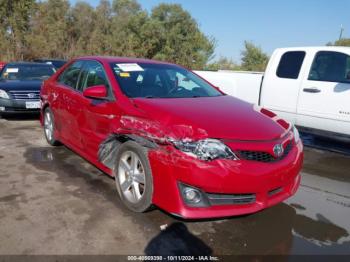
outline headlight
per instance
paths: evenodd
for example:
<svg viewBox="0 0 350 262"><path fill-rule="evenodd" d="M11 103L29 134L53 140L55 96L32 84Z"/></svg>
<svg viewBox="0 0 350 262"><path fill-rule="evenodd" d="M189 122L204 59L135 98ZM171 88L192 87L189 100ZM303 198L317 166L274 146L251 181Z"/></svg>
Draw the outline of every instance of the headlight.
<svg viewBox="0 0 350 262"><path fill-rule="evenodd" d="M6 91L0 89L0 98L10 99L9 98L9 97Z"/></svg>
<svg viewBox="0 0 350 262"><path fill-rule="evenodd" d="M300 139L300 136L298 131L296 127L293 125L293 129L292 127L294 137L295 143L298 143Z"/></svg>
<svg viewBox="0 0 350 262"><path fill-rule="evenodd" d="M172 141L176 148L186 153L192 154L202 160L212 160L220 158L238 160L238 157L232 152L230 148L220 141L215 139L204 139L206 140L201 140L193 142L179 141Z"/></svg>

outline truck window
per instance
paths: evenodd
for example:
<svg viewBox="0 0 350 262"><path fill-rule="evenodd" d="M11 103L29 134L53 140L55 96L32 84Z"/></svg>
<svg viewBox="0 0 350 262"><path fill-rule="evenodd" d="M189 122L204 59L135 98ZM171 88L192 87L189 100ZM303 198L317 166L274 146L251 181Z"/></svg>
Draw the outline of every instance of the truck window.
<svg viewBox="0 0 350 262"><path fill-rule="evenodd" d="M282 56L276 72L277 76L281 78L296 79L298 79L302 64L305 57L305 52L303 51L291 51L284 53Z"/></svg>
<svg viewBox="0 0 350 262"><path fill-rule="evenodd" d="M308 80L318 81L337 82L350 83L350 56L343 53L330 51L321 51L316 54L309 75Z"/></svg>

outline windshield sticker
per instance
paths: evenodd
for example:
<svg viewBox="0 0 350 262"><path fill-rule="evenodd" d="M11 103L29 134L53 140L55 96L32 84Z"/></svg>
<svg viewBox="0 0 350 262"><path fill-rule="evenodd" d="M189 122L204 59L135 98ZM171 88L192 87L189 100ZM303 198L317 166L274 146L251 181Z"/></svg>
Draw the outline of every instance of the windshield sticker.
<svg viewBox="0 0 350 262"><path fill-rule="evenodd" d="M144 71L143 68L136 63L125 63L123 64L116 64L119 68L121 70L125 72L142 71Z"/></svg>
<svg viewBox="0 0 350 262"><path fill-rule="evenodd" d="M130 77L130 73L126 72L120 72L119 75L121 77L127 77L125 78Z"/></svg>
<svg viewBox="0 0 350 262"><path fill-rule="evenodd" d="M6 71L8 73L18 73L18 70L20 69L16 68L7 68Z"/></svg>

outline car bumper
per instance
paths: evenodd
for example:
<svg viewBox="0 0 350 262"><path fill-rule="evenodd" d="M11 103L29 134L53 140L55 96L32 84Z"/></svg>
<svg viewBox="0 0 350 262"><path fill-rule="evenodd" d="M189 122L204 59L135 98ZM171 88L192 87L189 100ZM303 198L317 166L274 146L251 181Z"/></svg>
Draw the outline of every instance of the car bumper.
<svg viewBox="0 0 350 262"><path fill-rule="evenodd" d="M203 161L198 160L180 153L176 150L162 148L150 151L149 155L153 176L154 191L153 194L153 203L162 209L176 216L188 219L196 219L226 217L254 213L279 203L293 195L297 190L299 186L301 178L299 174L302 167L303 159L303 147L301 142L295 144L286 157L279 161L268 163L246 160L225 160ZM206 197L219 196L254 196L253 201L246 203L237 203L231 204L214 202L210 201L208 205L200 207L196 207L190 206L184 201L179 188L179 183L191 186L200 190Z"/></svg>
<svg viewBox="0 0 350 262"><path fill-rule="evenodd" d="M40 112L40 108L30 109L26 108L26 102L37 102L40 100L27 100L29 101L24 100L20 100L8 99L0 98L0 114L10 114L29 113L38 113Z"/></svg>

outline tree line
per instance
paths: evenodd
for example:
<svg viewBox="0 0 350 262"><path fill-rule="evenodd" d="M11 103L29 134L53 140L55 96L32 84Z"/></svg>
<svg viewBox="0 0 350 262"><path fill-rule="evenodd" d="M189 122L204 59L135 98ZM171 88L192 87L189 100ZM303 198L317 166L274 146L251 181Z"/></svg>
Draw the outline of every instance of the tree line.
<svg viewBox="0 0 350 262"><path fill-rule="evenodd" d="M148 12L141 7L137 0L103 0L94 8L89 3L81 1L71 6L68 0L49 0L45 1L27 0L0 0L0 61L29 60L37 58L60 58L65 59L85 55L102 55L136 57L163 60L180 64L193 69L208 69L212 70L227 69L263 70L268 58L261 50L250 42L246 42L241 65L238 65L226 57L210 63L214 55L216 43L214 38L206 35L202 32L194 18L178 4L160 4Z"/></svg>
<svg viewBox="0 0 350 262"><path fill-rule="evenodd" d="M101 0L96 9L86 2L81 1L72 6L67 0L51 0L40 2L33 0L0 0L0 59L5 61L18 60L28 60L41 57L60 58L66 59L83 55L103 55L137 57L164 60L181 64L188 67L201 68L209 61L214 52L215 40L201 32L197 23L179 4L159 4L149 13L141 8L140 4L135 0L115 0L111 1Z"/></svg>
<svg viewBox="0 0 350 262"><path fill-rule="evenodd" d="M264 71L268 61L269 57L262 49L251 42L245 41L240 64L226 57L222 57L212 63L217 40L212 37L205 35L194 18L178 4L159 4L149 12L143 9L137 0L101 0L97 6L93 7L87 2L81 1L72 6L68 0L48 0L44 1L28 0L0 0L0 61L31 60L37 58L60 58L67 59L84 55L103 55L145 58L163 60L180 64L193 69L199 69L216 70L220 69L233 70ZM329 45L341 45L348 44L347 39L343 39L339 42L329 43Z"/></svg>

